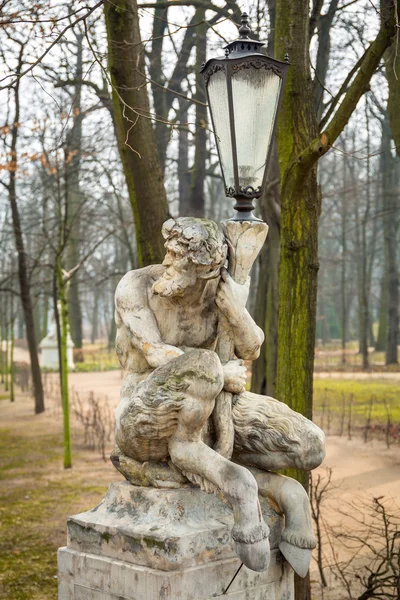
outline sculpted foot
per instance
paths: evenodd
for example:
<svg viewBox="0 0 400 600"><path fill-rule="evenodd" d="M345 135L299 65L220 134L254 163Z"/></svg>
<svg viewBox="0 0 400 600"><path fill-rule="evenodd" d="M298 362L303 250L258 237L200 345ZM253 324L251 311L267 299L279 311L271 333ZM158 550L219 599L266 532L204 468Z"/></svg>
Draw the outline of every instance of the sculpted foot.
<svg viewBox="0 0 400 600"><path fill-rule="evenodd" d="M299 548L285 541L281 541L279 548L281 552L287 561L298 575L303 578L305 577L308 571L312 555L312 549Z"/></svg>
<svg viewBox="0 0 400 600"><path fill-rule="evenodd" d="M270 560L269 527L263 522L247 532L240 530L236 524L232 531L232 537L236 543L236 553L239 558L248 569L259 572L264 571L268 568Z"/></svg>
<svg viewBox="0 0 400 600"><path fill-rule="evenodd" d="M301 577L305 577L308 571L312 555L312 550L316 545L316 541L311 528L304 522L296 524L297 528L286 527L283 531L281 541L279 548L286 559L297 574Z"/></svg>

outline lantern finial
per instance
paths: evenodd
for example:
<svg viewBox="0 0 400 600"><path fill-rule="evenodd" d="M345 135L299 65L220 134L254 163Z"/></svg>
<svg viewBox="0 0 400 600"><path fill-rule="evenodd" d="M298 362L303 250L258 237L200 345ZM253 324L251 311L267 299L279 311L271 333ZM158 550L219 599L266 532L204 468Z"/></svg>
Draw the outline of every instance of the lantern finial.
<svg viewBox="0 0 400 600"><path fill-rule="evenodd" d="M240 38L243 39L248 39L249 35L250 33L251 35L252 31L249 25L249 18L247 13L243 12L241 16L241 26L239 29Z"/></svg>

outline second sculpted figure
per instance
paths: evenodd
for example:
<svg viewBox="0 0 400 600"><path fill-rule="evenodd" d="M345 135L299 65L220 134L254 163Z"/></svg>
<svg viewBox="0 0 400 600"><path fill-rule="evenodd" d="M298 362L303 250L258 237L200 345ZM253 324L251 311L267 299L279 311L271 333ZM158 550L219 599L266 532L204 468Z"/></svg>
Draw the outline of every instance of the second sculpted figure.
<svg viewBox="0 0 400 600"><path fill-rule="evenodd" d="M268 527L262 517L258 497L259 490L270 497L286 517L280 548L288 561L302 577L306 574L315 543L307 494L299 483L273 471L293 467L308 471L318 466L324 458L324 434L315 424L277 400L245 391L246 371L243 360L256 360L265 336L246 309L250 282L248 272L266 236L267 226L262 223L227 222L224 227L225 237L213 221L191 218L178 218L167 221L163 226L166 254L163 263L128 272L119 283L116 293L117 353L126 375L122 386L120 402L116 411L116 448L111 458L117 469L133 484L160 487L178 487L195 484L210 492L218 493L232 506L235 524L232 533L238 556L246 566L255 571L266 570L269 560Z"/></svg>

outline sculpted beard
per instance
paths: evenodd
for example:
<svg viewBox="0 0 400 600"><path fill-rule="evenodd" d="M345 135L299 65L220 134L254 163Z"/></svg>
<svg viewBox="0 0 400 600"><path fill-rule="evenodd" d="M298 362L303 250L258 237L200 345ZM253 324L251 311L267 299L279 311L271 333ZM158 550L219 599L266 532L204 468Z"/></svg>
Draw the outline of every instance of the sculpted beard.
<svg viewBox="0 0 400 600"><path fill-rule="evenodd" d="M169 275L167 271L163 276L154 283L152 289L153 293L165 297L183 296L185 290L193 284L192 278L188 277L187 274L175 272L173 276Z"/></svg>

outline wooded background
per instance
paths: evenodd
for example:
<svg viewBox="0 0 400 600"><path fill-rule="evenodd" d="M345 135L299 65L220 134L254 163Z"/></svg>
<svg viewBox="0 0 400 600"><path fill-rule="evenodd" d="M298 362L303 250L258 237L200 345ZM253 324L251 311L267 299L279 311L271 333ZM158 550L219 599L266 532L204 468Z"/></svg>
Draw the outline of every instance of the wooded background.
<svg viewBox="0 0 400 600"><path fill-rule="evenodd" d="M107 337L111 346L114 340L113 295L118 280L127 270L163 260L162 222L170 215L203 216L220 221L232 214L231 201L225 197L199 69L205 58L220 52L225 42L235 37L242 9L248 8L255 37L267 40L266 51L281 60L288 51L291 63L265 195L258 204L258 212L270 225L269 237L254 272L251 310L267 334L262 356L253 367L253 390L272 393L311 416L311 388L315 340L341 339L343 351L350 340L358 340L364 368L368 368L370 346L385 352L386 364L396 364L399 322L398 259L400 119L400 92L398 48L399 23L394 0L371 1L275 0L251 2L245 7L238 1L212 3L207 0L139 2L132 0L115 0L90 4L72 3L69 8L58 2L5 1L1 2L0 209L1 276L0 281L2 338L26 339L29 346L37 413L45 409L36 346L46 334L56 298L60 298L59 332L68 321L75 348L81 350L84 341Z"/></svg>
<svg viewBox="0 0 400 600"><path fill-rule="evenodd" d="M348 362L348 346L357 343L364 370L369 368L373 350L383 352L385 365L398 365L399 298L400 104L399 8L396 0L264 0L234 1L183 0L73 2L0 0L0 332L7 351L1 355L13 373L13 344L26 342L29 351L36 413L46 410L37 347L47 332L53 310L58 332L65 426L68 430L68 381L65 345L69 328L75 347L75 361L85 361L85 344L103 340L112 348L115 336L113 297L117 283L127 270L163 261L162 223L171 215L205 217L219 221L232 215L232 203L225 195L199 67L208 58L222 52L222 46L236 37L242 9L248 10L255 38L266 40L266 52L282 60L287 52L291 63L264 195L258 203L258 213L270 226L268 238L254 269L249 308L267 335L260 359L253 365L252 390L274 395L310 418L312 414L312 383L315 345L337 341L342 367Z"/></svg>

